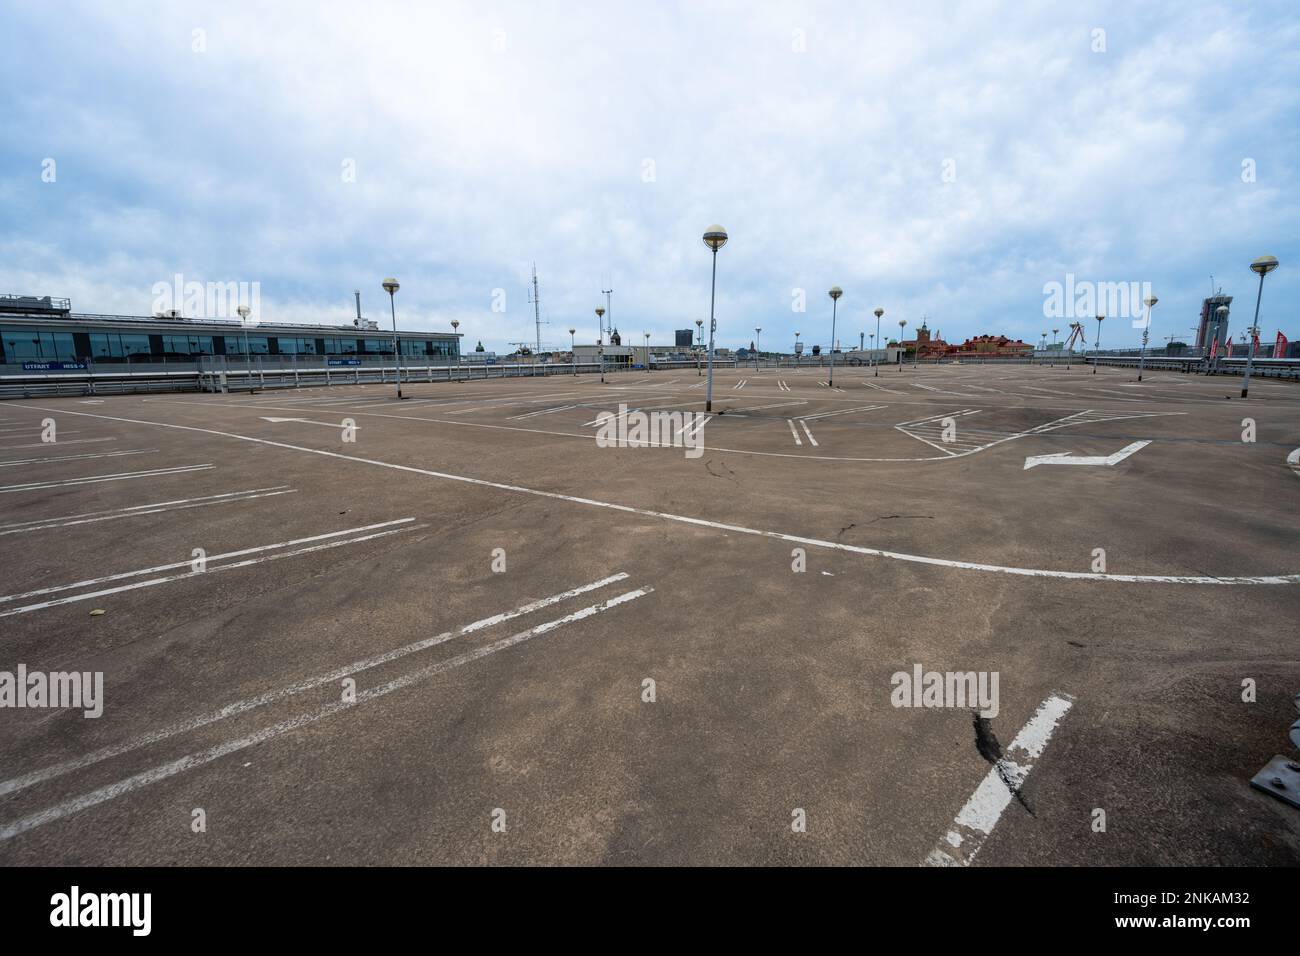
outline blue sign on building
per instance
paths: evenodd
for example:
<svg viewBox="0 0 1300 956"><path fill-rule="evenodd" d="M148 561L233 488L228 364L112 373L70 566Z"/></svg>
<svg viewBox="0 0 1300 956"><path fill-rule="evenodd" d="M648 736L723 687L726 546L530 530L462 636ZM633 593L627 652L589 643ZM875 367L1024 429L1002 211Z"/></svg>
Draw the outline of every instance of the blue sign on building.
<svg viewBox="0 0 1300 956"><path fill-rule="evenodd" d="M327 365L336 367L341 366L359 366L361 363L360 359L327 359Z"/></svg>
<svg viewBox="0 0 1300 956"><path fill-rule="evenodd" d="M24 371L88 371L88 365L83 362L63 362L53 361L51 362L24 362L22 366Z"/></svg>

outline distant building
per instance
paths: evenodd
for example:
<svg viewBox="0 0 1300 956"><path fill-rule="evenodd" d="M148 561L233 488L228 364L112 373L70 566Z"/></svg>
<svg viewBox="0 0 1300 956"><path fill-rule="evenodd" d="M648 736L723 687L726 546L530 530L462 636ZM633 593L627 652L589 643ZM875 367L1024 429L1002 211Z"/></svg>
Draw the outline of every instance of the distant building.
<svg viewBox="0 0 1300 956"><path fill-rule="evenodd" d="M959 346L949 346L949 354L959 357L966 356L999 355L1014 355L1033 353L1033 346L1018 339L1013 340L1005 336L997 336L985 334L969 338Z"/></svg>
<svg viewBox="0 0 1300 956"><path fill-rule="evenodd" d="M1228 327L1229 312L1218 315L1218 307L1230 308L1233 297L1219 294L1204 299L1195 344L1197 348L1208 350L1216 340L1221 349L1229 338Z"/></svg>
<svg viewBox="0 0 1300 956"><path fill-rule="evenodd" d="M675 347L688 349L692 347L694 340L694 332L690 329L675 330Z"/></svg>

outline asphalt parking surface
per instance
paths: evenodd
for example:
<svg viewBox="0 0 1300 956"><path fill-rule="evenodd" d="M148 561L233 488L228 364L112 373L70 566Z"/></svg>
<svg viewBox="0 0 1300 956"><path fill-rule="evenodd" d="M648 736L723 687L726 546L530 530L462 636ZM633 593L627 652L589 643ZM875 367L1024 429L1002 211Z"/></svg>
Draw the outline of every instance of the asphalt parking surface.
<svg viewBox="0 0 1300 956"><path fill-rule="evenodd" d="M380 384L240 394L41 399L0 402L0 670L103 672L103 716L65 709L0 709L0 862L7 864L889 864L957 864L1300 864L1300 814L1247 783L1286 743L1300 681L1300 474L1286 460L1300 445L1300 387L1258 380L1240 401L1238 380L1113 369L958 365L835 369L743 369L719 371L698 458L676 447L599 447L594 423L602 411L703 411L705 388L694 370L407 385L402 403ZM999 713L981 723L970 706L895 707L891 674L923 670L997 673Z"/></svg>

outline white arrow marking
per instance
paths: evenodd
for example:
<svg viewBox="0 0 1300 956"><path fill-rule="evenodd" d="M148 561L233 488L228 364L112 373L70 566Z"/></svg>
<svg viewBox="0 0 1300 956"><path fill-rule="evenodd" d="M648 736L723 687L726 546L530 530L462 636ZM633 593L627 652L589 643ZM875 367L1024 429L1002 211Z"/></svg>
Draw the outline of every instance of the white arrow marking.
<svg viewBox="0 0 1300 956"><path fill-rule="evenodd" d="M1119 451L1108 456L1072 456L1068 453L1058 453L1049 455L1026 457L1024 471L1039 465L1049 464L1064 465L1092 465L1113 466L1152 442L1144 440L1132 443Z"/></svg>
<svg viewBox="0 0 1300 956"><path fill-rule="evenodd" d="M339 423L326 422L322 422L301 418L269 417L265 416L260 416L264 420L273 423L278 423L293 422L322 425L333 428L342 428L346 426ZM358 429L362 426L357 425L352 427Z"/></svg>

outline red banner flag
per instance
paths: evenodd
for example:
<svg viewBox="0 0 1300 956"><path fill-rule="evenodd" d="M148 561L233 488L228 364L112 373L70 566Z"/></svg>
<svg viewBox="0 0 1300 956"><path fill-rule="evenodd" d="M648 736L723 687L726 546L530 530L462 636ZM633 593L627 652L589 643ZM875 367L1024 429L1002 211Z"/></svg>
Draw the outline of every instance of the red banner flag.
<svg viewBox="0 0 1300 956"><path fill-rule="evenodd" d="M1232 349L1233 349L1231 337L1227 337L1225 340L1225 358L1232 358Z"/></svg>
<svg viewBox="0 0 1300 956"><path fill-rule="evenodd" d="M1282 358L1286 356L1288 340L1279 329L1277 335L1273 355L1274 358Z"/></svg>
<svg viewBox="0 0 1300 956"><path fill-rule="evenodd" d="M1219 341L1217 338L1212 339L1209 355L1210 360L1214 360L1217 356Z"/></svg>

